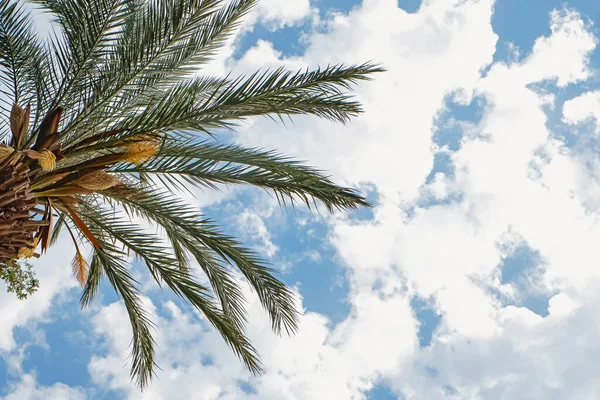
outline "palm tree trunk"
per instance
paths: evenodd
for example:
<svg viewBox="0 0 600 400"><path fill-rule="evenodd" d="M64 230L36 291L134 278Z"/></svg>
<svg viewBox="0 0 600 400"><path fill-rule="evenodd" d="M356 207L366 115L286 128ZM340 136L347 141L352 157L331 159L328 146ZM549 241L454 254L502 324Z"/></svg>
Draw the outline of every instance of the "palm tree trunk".
<svg viewBox="0 0 600 400"><path fill-rule="evenodd" d="M18 153L14 152L0 162L0 263L8 264L17 259L34 255L36 234L45 221L34 221L32 211L35 206L35 202L30 193L30 181L28 175L29 170Z"/></svg>

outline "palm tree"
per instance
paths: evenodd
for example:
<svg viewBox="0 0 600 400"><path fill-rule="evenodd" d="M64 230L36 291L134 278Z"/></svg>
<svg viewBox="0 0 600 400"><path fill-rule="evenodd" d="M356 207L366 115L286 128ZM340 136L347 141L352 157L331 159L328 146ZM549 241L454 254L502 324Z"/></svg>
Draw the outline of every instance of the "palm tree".
<svg viewBox="0 0 600 400"><path fill-rule="evenodd" d="M0 0L0 70L3 112L8 118L0 133L0 270L24 271L26 259L42 255L62 232L72 237L74 245L73 273L83 288L81 306L88 306L97 292L101 278L106 277L126 307L133 328L131 377L143 388L153 376L155 357L151 320L143 308L137 285L125 261L131 253L144 262L155 280L201 311L253 374L262 371L258 355L244 334L246 319L245 303L234 271L238 270L259 297L276 333L296 331L298 318L293 294L257 256L176 196L187 185L215 188L221 184L248 184L271 191L283 205L300 201L310 207L318 200L331 211L368 206L367 201L353 190L335 185L322 172L270 151L219 143L210 137L242 120L257 116L280 117L307 113L343 123L362 110L349 95L352 84L382 70L375 65L335 66L304 71L266 70L238 78L202 76L202 67L229 38L257 0L31 0L50 15L57 29L48 37L37 36L29 7L9 0ZM163 235L151 234L133 221L138 217L160 228ZM196 261L211 285L199 284L189 263Z"/></svg>

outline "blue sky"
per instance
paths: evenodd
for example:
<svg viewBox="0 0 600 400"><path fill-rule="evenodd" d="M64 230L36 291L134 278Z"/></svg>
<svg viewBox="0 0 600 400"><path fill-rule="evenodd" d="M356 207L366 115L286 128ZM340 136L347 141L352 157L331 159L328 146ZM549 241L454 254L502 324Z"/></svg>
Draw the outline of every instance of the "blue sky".
<svg viewBox="0 0 600 400"><path fill-rule="evenodd" d="M261 191L240 190L204 201L199 193L203 211L267 257L286 283L297 286L308 318L306 340L273 346L296 360L299 367L273 365L269 380L249 377L215 351L197 347L212 343L205 330L179 347L167 338L164 349L199 354L196 367L187 359L187 369L206 373L203 385L222 388L210 395L194 390L198 399L311 399L311 393L328 393L330 399L351 399L584 398L598 388L592 375L571 386L568 380L579 361L559 352L564 340L600 330L592 317L588 326L575 324L595 301L593 282L599 279L586 263L597 253L586 240L596 238L597 199L600 187L593 174L598 170L594 119L566 115L564 103L582 94L600 89L596 70L600 65L599 51L588 48L599 33L600 5L588 0L496 0L490 20L484 6L440 6L449 17L436 20L440 46L449 46L436 52L417 48L409 31L396 32L393 25L412 24L435 38L430 20L395 15L398 21L380 22L391 1L312 0L310 4L322 19L318 27L308 14L300 18L281 15L270 21L262 13L251 31L238 38L225 68L249 69L262 66L248 56L261 40L272 43L272 49L262 49L265 61L273 57L286 64L328 62L327 46L346 37L355 47L335 55L356 62L374 53L390 69L371 93L367 83L359 92L367 107L365 118L345 128L300 120L290 128L277 127L264 120L245 128L232 139L258 146L274 147L331 171L335 179L362 189L377 204L376 208L333 217L312 214L302 208L281 210ZM45 389L60 390L64 398L115 399L160 397L177 387L170 398L184 398L186 380L160 372L156 390L142 397L125 383L129 362L114 347L123 340L111 331L103 331L102 318L116 298L106 283L93 309L80 312L77 289L72 282L60 284L39 312L12 326L13 345L0 346L0 397L17 393L26 373L35 379L28 398L41 398ZM176 303L192 329L204 326L191 309L170 294L150 288L148 293L160 318L177 325L168 302ZM546 71L542 63L533 62L537 38L554 35L563 41L550 42L545 61L569 64L563 69ZM374 38L390 38L389 43L370 46L349 30L327 23L338 14ZM409 13L427 13L444 0L433 0L419 9L421 1L405 0L396 5ZM531 170L518 176L521 149L525 166L540 163L543 178L530 178ZM36 264L38 268L70 268L70 258L54 254L53 262ZM558 20L555 32L551 31L551 12L567 8L574 13ZM394 101L414 109L400 108L383 123L377 110L389 112ZM210 380L217 369L231 371L231 381ZM593 115L600 105L581 102L574 107ZM454 94L462 89L471 93L470 102L456 103ZM569 338L552 336L563 324L568 327ZM502 72L507 63L532 72ZM407 73L419 82L432 87L411 88ZM544 374L561 383L549 390ZM532 342L542 334L550 349ZM502 103L513 95L516 109ZM143 283L146 279L139 265L133 265ZM512 139L512 123L523 139ZM599 369L598 361L588 360L591 371ZM508 375L523 372L524 382ZM320 361L305 361L313 351ZM583 340L579 352L593 345ZM177 371L177 361L163 366ZM522 372L521 365L529 365L533 371ZM432 76L419 77L428 67ZM542 356L549 358L550 366L542 364ZM555 97L545 104L544 93ZM365 135L373 147L365 146ZM464 65L455 59L465 57Z"/></svg>

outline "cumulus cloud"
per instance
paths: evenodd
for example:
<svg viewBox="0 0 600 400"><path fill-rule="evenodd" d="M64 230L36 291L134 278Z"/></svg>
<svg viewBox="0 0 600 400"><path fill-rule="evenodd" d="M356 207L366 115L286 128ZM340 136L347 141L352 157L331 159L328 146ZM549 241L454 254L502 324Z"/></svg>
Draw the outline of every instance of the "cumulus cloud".
<svg viewBox="0 0 600 400"><path fill-rule="evenodd" d="M63 295L76 286L76 282L72 276L72 271L70 263L73 251L70 239L64 237L44 255L43 260L34 259L32 263L36 272L36 275L40 282L40 289L26 300L18 300L13 293L8 293L3 290L4 282L0 291L0 309L2 309L2 323L0 327L0 352L9 352L15 350L16 346L13 334L14 327L22 327L36 323L47 317L52 305L58 304Z"/></svg>
<svg viewBox="0 0 600 400"><path fill-rule="evenodd" d="M591 120L595 122L600 121L600 91L589 91L565 102L563 106L563 121L569 124L574 125L579 124L588 120Z"/></svg>
<svg viewBox="0 0 600 400"><path fill-rule="evenodd" d="M311 5L309 0L297 0L290 2L278 0L263 0L258 3L254 11L256 18L269 25L274 29L296 24L300 22L311 15ZM256 22L251 18L247 24L252 24Z"/></svg>
<svg viewBox="0 0 600 400"><path fill-rule="evenodd" d="M415 360L416 368L408 372L402 380L390 379L389 384L399 391L403 391L408 399L557 399L593 399L600 390L600 386L594 377L599 373L600 366L593 355L598 353L598 344L594 338L600 330L599 320L592 302L584 307L569 311L568 315L557 310L544 319L526 309L510 306L500 310L498 320L502 333L486 339L471 339L457 335L441 337L430 347L419 353Z"/></svg>
<svg viewBox="0 0 600 400"><path fill-rule="evenodd" d="M185 312L172 302L162 303L159 312L154 312L153 318L157 323L157 336L158 362L162 369L150 388L141 393L129 382L128 367L124 362L128 354L126 348L131 339L126 311L118 302L107 306L92 320L97 332L106 338L108 355L94 357L89 364L90 374L99 385L124 392L129 399L160 399L170 396L194 399L310 399L322 397L336 399L364 399L363 391L370 389L377 374L396 369L402 358L411 353L416 345L415 323L404 324L411 319L411 310L406 298L397 296L383 300L375 294L365 294L361 306L356 308L351 319L332 330L327 318L315 313L307 312L301 317L299 333L292 337L277 337L272 334L270 325L259 303L247 290L246 294L251 300L249 306L250 325L247 333L261 354L266 371L261 377L252 377L226 346L216 332L207 326L204 319L200 319L192 313ZM373 348L364 344L371 341L382 342L393 335L398 339L388 346ZM379 309L382 313L372 313L373 308ZM399 318L386 318L392 313Z"/></svg>
<svg viewBox="0 0 600 400"><path fill-rule="evenodd" d="M70 261L74 251L70 238L63 237L45 254L43 259L30 261L33 265L40 283L40 289L26 300L18 300L13 293L7 293L4 289L4 283L0 283L0 307L2 311L2 324L0 324L0 354L6 363L11 377L19 380L7 380L4 389L6 396L1 399L8 400L41 400L45 399L70 400L77 400L87 398L83 389L70 387L59 382L50 386L44 386L37 383L35 374L23 370L22 364L25 356L27 347L32 344L37 344L50 351L44 340L44 333L38 330L37 325L43 322L51 322L51 314L71 296L76 294L71 289L76 287L77 283L73 277ZM25 328L33 333L34 343L22 342L17 342L15 338L15 328Z"/></svg>
<svg viewBox="0 0 600 400"><path fill-rule="evenodd" d="M589 205L593 186L580 183L592 181L586 157L554 139L546 126L548 95L531 89L531 84L551 80L559 87L575 83L589 77L588 58L597 41L574 11L562 10L550 14L551 35L537 40L531 54L521 62L508 65L498 62L475 84L474 93L486 101L482 119L473 128L477 135L464 137L459 150L450 154L455 173L448 182L460 200L406 211L394 206L382 205L371 222L363 223L342 222L336 226L335 243L356 276L354 285L359 289L382 277L384 268L408 282L409 290L425 298L433 297L442 320L431 347L415 354L415 361L426 363L431 368L408 372L396 371L388 377L390 383L408 398L532 398L587 398L597 391L592 373L583 375L580 370L576 384L571 383L572 369L579 363L570 356L595 346L586 342L570 353L562 351L575 337L585 341L586 332L599 332L593 320L573 328L572 322L580 311L570 296L590 290L590 282L597 282L598 241L600 232L595 212ZM537 289L549 296L556 291L562 292L550 300L549 316L545 320L525 308L507 306L493 293L505 290L498 276L502 264L503 244L516 238L541 254L542 281ZM368 255L357 250L357 244L370 242ZM564 54L570 54L569 63L559 64ZM590 371L597 369L597 363L591 362ZM374 261L368 258L372 253L378 254ZM568 334L562 330L571 327Z"/></svg>
<svg viewBox="0 0 600 400"><path fill-rule="evenodd" d="M273 243L270 233L265 224L262 216L257 212L253 210L245 210L237 217L242 232L244 233L245 238L259 243L256 249L258 251L266 257L271 258L275 256L279 249L278 246Z"/></svg>
<svg viewBox="0 0 600 400"><path fill-rule="evenodd" d="M338 178L356 184L367 181L374 184L382 199L372 222L336 221L332 240L349 268L352 286L351 303L357 310L370 295L431 297L443 319L434 338L434 347L445 348L449 371L456 355L446 343L478 343L464 362L493 362L495 356L482 350L497 343L512 342L510 349L500 346L498 352L508 352L504 373L519 361L519 353L528 341L554 331L549 321L564 325L578 303L570 297L589 289L590 281L597 281L597 245L600 232L595 215L594 194L595 156L578 153L553 137L547 126L546 106L553 103L553 95L534 90L530 85L545 82L563 87L589 78L589 56L598 41L576 11L565 9L553 11L549 17L551 35L537 39L530 54L519 62L493 64L485 74L481 72L491 63L496 37L490 26L491 2L426 2L416 14L405 14L393 1L364 1L362 7L331 20L328 31L313 36L303 58L286 59L263 43L252 50L263 53L262 59L311 64L351 60L355 57L384 59L389 72L362 88L359 95L366 105L366 114L344 131L326 123L303 119L292 128L269 135L269 122L259 122L238 136L241 141L278 147L330 169ZM452 192L460 200L422 207L418 205L435 154L431 141L435 120L449 94L459 103L467 103L475 96L484 99L483 118L471 126L458 151L449 153L455 176L438 176L432 189L442 199ZM409 398L500 398L507 393L518 393L518 379L492 389L501 374L481 372L470 377L471 369L453 371L455 381L470 381L463 389L455 383L435 392L422 391L430 379L421 369L424 385L413 391L410 376L398 369L386 375L390 382L407 382L394 387ZM508 240L539 252L541 277L536 287L517 288L499 279ZM524 308L505 305L504 300L522 289L551 297L548 321ZM566 353L550 357L556 375L555 392L564 396L584 396L594 390L566 384L569 370L558 367ZM535 398L550 391L541 373L523 381L532 387L521 398ZM531 363L546 350L557 349L568 336L548 336L549 343L530 356ZM596 324L571 330L577 338L585 330L598 331ZM354 325L358 331L360 322L351 317L343 324ZM509 330L511 320L518 319L520 329ZM393 334L382 342L386 346L397 339ZM430 364L446 362L432 354ZM587 382L595 376L591 373L579 379ZM414 352L415 361L424 357L422 352ZM521 299L531 293L519 293ZM414 322L411 316L403 324Z"/></svg>
<svg viewBox="0 0 600 400"><path fill-rule="evenodd" d="M559 87L563 87L571 83L587 78L590 73L588 66L590 53L595 48L597 40L581 17L576 11L568 9L553 10L550 15L551 36L537 38L532 52L525 62L519 68L519 75L526 81L532 82L547 79L555 79ZM558 58L564 61L557 64Z"/></svg>
<svg viewBox="0 0 600 400"><path fill-rule="evenodd" d="M37 383L34 375L28 374L24 374L18 383L14 383L7 387L9 393L1 399L5 400L45 400L49 399L58 400L83 400L87 398L84 391L81 389L73 388L61 383L57 383L51 386L41 386Z"/></svg>

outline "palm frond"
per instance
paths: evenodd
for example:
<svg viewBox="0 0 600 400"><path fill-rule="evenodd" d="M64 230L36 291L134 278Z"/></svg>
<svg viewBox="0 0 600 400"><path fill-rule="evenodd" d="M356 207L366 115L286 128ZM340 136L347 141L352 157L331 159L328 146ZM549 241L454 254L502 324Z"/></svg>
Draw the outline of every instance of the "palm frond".
<svg viewBox="0 0 600 400"><path fill-rule="evenodd" d="M287 199L292 202L298 198L310 208L314 199L320 200L330 211L355 208L370 205L362 197L353 190L335 185L322 172L271 151L247 148L237 145L218 145L208 142L188 141L166 141L156 157L140 165L119 164L112 170L119 173L136 174L143 173L159 179L168 187L185 187L185 184L200 185L215 189L217 184L247 184L273 191L279 200L285 205Z"/></svg>
<svg viewBox="0 0 600 400"><path fill-rule="evenodd" d="M195 72L201 63L207 61L233 31L242 17L254 6L257 0L235 0L224 6L222 0L193 0L189 1L167 0L165 1L150 1L140 10L125 21L125 25L103 69L98 71L99 75L96 92L100 95L91 97L85 104L85 111L74 120L65 130L65 134L77 131L88 131L96 126L95 122L104 120L119 110L132 99L147 91L190 75Z"/></svg>
<svg viewBox="0 0 600 400"><path fill-rule="evenodd" d="M55 244L59 238L62 231L66 224L65 223L63 215L59 211L57 221L53 229L50 240L50 244L51 246Z"/></svg>
<svg viewBox="0 0 600 400"><path fill-rule="evenodd" d="M124 115L112 129L154 131L189 130L203 132L208 132L212 129L230 127L232 122L255 116L274 115L278 116L303 115L309 114L340 122L345 122L362 111L359 103L351 99L346 92L357 81L369 79L370 74L381 71L380 67L370 64L347 67L338 64L322 69L292 72L282 69L270 71L257 72L248 77L243 76L231 81L203 77L178 84L166 91L140 97L123 110Z"/></svg>
<svg viewBox="0 0 600 400"><path fill-rule="evenodd" d="M206 254L213 252L223 260L238 268L248 281L257 294L261 303L269 315L275 332L280 333L283 329L289 333L297 330L298 312L295 306L295 296L289 288L274 276L275 271L264 265L256 255L250 250L245 248L232 237L222 234L214 223L197 213L184 203L166 193L145 191L139 190L134 196L124 197L106 193L121 205L132 215L142 217L161 226L182 246L196 258L211 280L215 273L206 269Z"/></svg>
<svg viewBox="0 0 600 400"><path fill-rule="evenodd" d="M84 293L88 291L92 269L101 268L116 292L122 299L130 319L133 334L132 347L132 360L131 375L136 381L140 387L145 387L152 378L155 364L155 357L154 342L151 332L153 325L148 314L144 309L139 293L135 287L137 283L123 264L122 260L126 259L126 254L113 247L105 241L101 249L95 250L89 277Z"/></svg>
<svg viewBox="0 0 600 400"><path fill-rule="evenodd" d="M231 315L218 309L210 295L209 289L195 282L187 270L180 269L177 260L171 256L168 249L160 246L160 239L153 235L146 233L131 223L130 219L124 219L111 211L104 211L88 206L81 208L82 216L92 228L106 233L123 245L125 249L140 257L146 264L157 282L164 282L175 293L180 297L188 301L206 315L208 319L221 334L225 340L240 357L251 371L256 373L260 372L261 368L257 353L243 334L243 326L239 326L236 321L232 319ZM136 371L134 377L142 379L138 374L151 376L152 372ZM152 365L145 363L145 367L152 367Z"/></svg>
<svg viewBox="0 0 600 400"><path fill-rule="evenodd" d="M33 102L43 80L39 73L39 69L43 69L45 64L44 59L44 49L34 30L34 22L30 13L22 6L15 2L8 0L0 0L0 82L2 86L3 101L0 106L5 112L9 111L13 104L27 104Z"/></svg>
<svg viewBox="0 0 600 400"><path fill-rule="evenodd" d="M63 63L62 78L55 96L51 103L49 110L62 105L69 109L76 109L80 98L91 96L82 96L82 91L90 90L91 79L90 74L96 73L112 50L115 40L120 33L125 20L134 12L139 5L139 0L32 0L51 13L52 19L62 27L63 40L54 41L55 57Z"/></svg>
<svg viewBox="0 0 600 400"><path fill-rule="evenodd" d="M149 203L140 204L136 202L130 202L125 198L120 198L121 203L130 214L141 216L163 228L167 234L173 247L183 249L192 255L206 275L222 307L224 313L239 329L243 329L246 322L245 301L235 277L231 273L222 263L215 252L193 236L196 232L183 229L177 225L177 217L184 214L169 215L176 208L158 209ZM179 269L187 270L181 267L181 263L178 259ZM120 199L116 195L114 199Z"/></svg>
<svg viewBox="0 0 600 400"><path fill-rule="evenodd" d="M87 223L85 229L91 232L100 245L94 245L94 251L87 275L87 279L81 299L82 306L89 305L97 292L101 277L106 276L117 294L123 301L131 323L133 336L132 343L132 360L131 375L141 388L145 387L152 378L155 364L154 359L155 355L154 342L151 332L153 324L144 308L138 291L136 287L138 283L131 275L124 264L127 259L127 254L115 246L111 237L96 225ZM83 221L80 216L75 217L73 212L67 214L77 229L81 229L81 224L75 219ZM90 239L86 233L80 232L82 238ZM69 228L75 242L75 237ZM85 215L86 222L90 221Z"/></svg>

